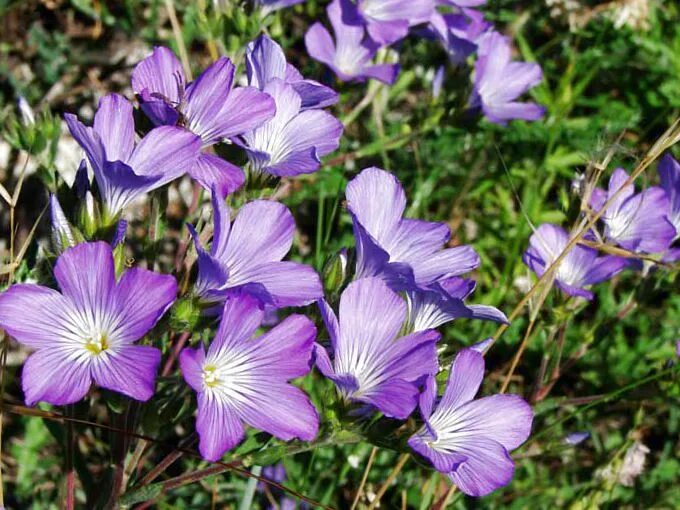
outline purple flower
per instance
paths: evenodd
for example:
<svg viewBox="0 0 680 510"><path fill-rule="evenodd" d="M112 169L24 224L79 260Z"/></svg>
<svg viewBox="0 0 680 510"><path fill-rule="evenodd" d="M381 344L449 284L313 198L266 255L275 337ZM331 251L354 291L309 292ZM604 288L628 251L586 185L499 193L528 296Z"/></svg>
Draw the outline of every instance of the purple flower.
<svg viewBox="0 0 680 510"><path fill-rule="evenodd" d="M389 45L405 37L410 27L418 24L427 22L434 13L434 0L357 0L356 7L352 9L348 9L345 18L364 25L371 39L378 45Z"/></svg>
<svg viewBox="0 0 680 510"><path fill-rule="evenodd" d="M579 296L591 301L593 293L584 289L585 286L596 284L609 279L626 267L628 263L625 258L613 256L598 256L597 250L577 244L569 252L561 262L554 273L556 285L570 296ZM556 225L548 224L542 224L530 238L529 247L523 255L523 262L540 278L547 269L557 258L567 245L569 241L569 236L566 231Z"/></svg>
<svg viewBox="0 0 680 510"><path fill-rule="evenodd" d="M203 150L195 164L188 169L190 175L207 189L216 188L223 197L239 188L245 179L241 169L211 153L205 151L208 147L253 129L272 118L276 109L272 98L253 87L233 87L235 67L228 58L222 57L205 69L195 81L188 85L179 61L169 48L155 47L153 54L137 64L132 74L132 88L142 101L142 109L155 124L172 124L179 123L201 138Z"/></svg>
<svg viewBox="0 0 680 510"><path fill-rule="evenodd" d="M658 166L658 170L661 182L661 186L664 190L667 196L669 203L669 207L667 216L668 220L672 223L676 231L675 239L680 238L680 163L667 153L661 160Z"/></svg>
<svg viewBox="0 0 680 510"><path fill-rule="evenodd" d="M206 353L202 346L196 349L184 349L180 355L180 365L184 379L197 392L198 404L196 427L200 439L199 450L204 459L215 461L244 438L244 423L284 440L296 438L311 440L317 435L319 415L307 396L299 389L289 384L289 380L306 375L309 371L316 330L312 322L303 315L292 315L263 335L253 338L265 315L262 306L256 299L244 294L230 299L226 302L218 330Z"/></svg>
<svg viewBox="0 0 680 510"><path fill-rule="evenodd" d="M214 192L212 197L214 225L212 244L209 253L202 248L194 228L190 226L198 254L198 265L199 269L195 292L207 302L222 302L237 289L241 289L259 298L264 304L275 307L302 306L313 302L323 296L321 282L316 272L309 266L295 262L281 261L291 248L293 240L295 227L293 216L285 206L275 201L257 200L245 204L238 213L234 222L230 225L230 213L224 201Z"/></svg>
<svg viewBox="0 0 680 510"><path fill-rule="evenodd" d="M291 85L301 98L301 110L316 108L321 108L335 104L338 99L338 94L332 89L312 80L305 79L294 66L288 63L281 47L266 35L262 35L257 39L249 43L246 52L246 67L249 85L262 90L274 78L280 79Z"/></svg>
<svg viewBox="0 0 680 510"><path fill-rule="evenodd" d="M350 17L356 8L349 0L334 0L326 9L335 34L335 44L327 29L322 24L318 22L311 26L305 36L305 43L309 55L316 60L325 64L333 70L340 80L344 81L357 80L361 81L373 78L391 85L396 79L399 68L398 64L382 64L374 65L370 63L380 47L377 43L365 37L365 31L363 26L352 24L345 19L346 15Z"/></svg>
<svg viewBox="0 0 680 510"><path fill-rule="evenodd" d="M520 446L529 436L533 417L532 408L518 395L496 395L473 400L480 387L484 372L484 358L480 353L470 349L464 349L458 354L453 362L444 394L437 403L437 390L434 376L428 379L425 391L421 394L419 405L425 425L408 440L409 446L429 460L438 471L446 473L462 492L471 496L483 496L509 483L514 473L514 464L508 452Z"/></svg>
<svg viewBox="0 0 680 510"><path fill-rule="evenodd" d="M414 289L429 290L430 285L454 276L465 274L479 265L479 257L469 245L442 249L450 237L450 230L446 224L403 218L407 198L400 183L392 174L374 167L364 170L347 185L346 193L348 208L352 216L357 250L357 278L369 276L382 276L395 290Z"/></svg>
<svg viewBox="0 0 680 510"><path fill-rule="evenodd" d="M635 195L635 188L633 184L626 186L601 217L605 227L604 234L606 240L617 243L626 250L648 253L660 253L665 251L670 245L676 234L675 228L668 218L670 210L669 199L664 189L657 187L650 187ZM622 168L617 168L613 173L610 179L607 192L599 187L593 191L590 201L590 205L595 211L599 211L604 205L624 184L629 175Z"/></svg>
<svg viewBox="0 0 680 510"><path fill-rule="evenodd" d="M164 185L185 173L197 160L200 148L200 139L186 130L178 127L164 126L153 129L136 144L132 105L120 95L110 94L100 100L93 127L86 127L73 114L66 114L65 119L73 137L85 151L104 203L107 220L113 220L131 202L139 196Z"/></svg>
<svg viewBox="0 0 680 510"><path fill-rule="evenodd" d="M297 506L296 501L292 498L288 496L281 490L275 487L268 487L266 483L258 483L257 491L263 493L268 490L272 497L279 500L277 505L272 504L266 507L270 510L296 510ZM262 477L268 480L281 484L287 482L287 474L284 466L281 462L274 465L264 467L262 471ZM306 505L301 508L307 508Z"/></svg>
<svg viewBox="0 0 680 510"><path fill-rule="evenodd" d="M271 174L277 176L293 176L317 171L320 166L320 158L337 149L343 129L342 123L329 113L318 109L310 109L302 111L302 101L300 96L292 85L278 78L272 78L264 87L264 91L274 99L277 107L276 115L262 126L242 135L239 142L246 150L253 171Z"/></svg>
<svg viewBox="0 0 680 510"><path fill-rule="evenodd" d="M474 91L469 104L474 108L480 107L489 121L504 125L508 121L513 119L536 120L542 117L545 109L537 104L517 102L517 98L539 83L542 79L542 71L538 63L512 62L510 45L507 39L497 32L490 31L478 40L478 56L475 66Z"/></svg>
<svg viewBox="0 0 680 510"><path fill-rule="evenodd" d="M25 362L22 375L22 385L27 406L43 401L56 405L63 405L79 401L86 395L93 381L100 386L142 401L148 400L154 394L154 381L161 354L156 347L133 345L150 330L174 301L177 289L174 277L136 268L129 269L116 281L111 246L103 242L83 243L66 250L58 259L53 273L62 293L38 284L15 284L0 295L0 326L19 342L35 350Z"/></svg>
<svg viewBox="0 0 680 510"><path fill-rule="evenodd" d="M451 62L456 65L460 64L477 49L477 43L484 34L492 27L491 23L485 21L482 13L473 9L463 8L459 12L444 14L435 11L430 20L431 26L447 53Z"/></svg>
<svg viewBox="0 0 680 510"><path fill-rule="evenodd" d="M494 307L486 305L468 305L464 302L474 291L477 282L473 280L456 277L451 277L436 283L428 290L407 291L406 295L408 300L409 308L409 323L412 331L421 331L438 327L456 319L463 318L485 320L508 324L508 320L504 313Z"/></svg>
<svg viewBox="0 0 680 510"><path fill-rule="evenodd" d="M455 7L459 7L463 8L468 7L476 7L485 4L487 0L436 0L439 5L447 5Z"/></svg>
<svg viewBox="0 0 680 510"><path fill-rule="evenodd" d="M253 0L253 4L261 8L262 15L265 16L275 11L295 5L303 2L306 0Z"/></svg>
<svg viewBox="0 0 680 510"><path fill-rule="evenodd" d="M406 304L397 294L390 290L382 280L375 278L365 278L351 283L342 294L340 299L339 320L326 302L321 299L319 306L330 338L333 357L332 361L324 348L318 344L316 351L316 364L320 371L335 383L344 398L373 406L387 416L400 419L406 419L416 406L420 385L425 377L436 373L438 368L436 349L439 334L433 330L414 333L403 337L399 336L406 317Z"/></svg>

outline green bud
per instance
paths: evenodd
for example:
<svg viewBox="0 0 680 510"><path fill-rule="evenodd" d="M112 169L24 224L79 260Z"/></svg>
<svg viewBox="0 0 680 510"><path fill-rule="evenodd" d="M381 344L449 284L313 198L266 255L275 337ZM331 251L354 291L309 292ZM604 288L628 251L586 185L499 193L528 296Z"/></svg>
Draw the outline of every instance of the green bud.
<svg viewBox="0 0 680 510"><path fill-rule="evenodd" d="M88 239L93 237L98 230L100 217L97 205L94 200L94 198L90 191L87 191L82 205L79 212L79 224L81 229Z"/></svg>
<svg viewBox="0 0 680 510"><path fill-rule="evenodd" d="M197 325L201 316L201 309L199 304L197 298L192 296L192 297L183 298L177 301L176 302L171 311L170 322L171 328L176 331L192 331Z"/></svg>
<svg viewBox="0 0 680 510"><path fill-rule="evenodd" d="M114 247L113 252L115 272L117 278L120 277L125 270L127 266L127 259L125 251L125 247L124 243L119 243Z"/></svg>
<svg viewBox="0 0 680 510"><path fill-rule="evenodd" d="M325 290L330 293L337 292L343 285L347 276L348 257L346 248L341 250L341 251L331 257L324 266L323 273L323 282Z"/></svg>

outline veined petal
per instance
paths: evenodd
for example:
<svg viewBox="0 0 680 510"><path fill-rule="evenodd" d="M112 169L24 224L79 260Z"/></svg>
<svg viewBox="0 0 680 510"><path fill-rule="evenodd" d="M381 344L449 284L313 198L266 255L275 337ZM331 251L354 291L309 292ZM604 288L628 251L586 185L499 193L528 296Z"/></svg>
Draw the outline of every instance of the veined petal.
<svg viewBox="0 0 680 510"><path fill-rule="evenodd" d="M190 385L195 392L203 392L203 365L205 361L205 352L202 346L199 346L197 349L185 348L181 351L179 358L179 362L183 378Z"/></svg>
<svg viewBox="0 0 680 510"><path fill-rule="evenodd" d="M514 464L507 452L500 444L490 439L480 437L475 438L460 446L460 454L467 457L465 461L459 464L453 472L449 473L450 478L462 492L470 496L480 497L508 484L514 475Z"/></svg>
<svg viewBox="0 0 680 510"><path fill-rule="evenodd" d="M230 285L257 284L262 286L271 300L271 304L276 307L303 306L312 303L323 296L323 289L319 276L311 266L294 262L283 261L281 262L268 262L257 266L253 266L233 274L229 281Z"/></svg>
<svg viewBox="0 0 680 510"><path fill-rule="evenodd" d="M107 350L91 363L92 376L97 384L104 388L118 392L140 401L146 401L153 397L156 373L161 360L161 353L159 349L150 346L126 345L119 348Z"/></svg>
<svg viewBox="0 0 680 510"><path fill-rule="evenodd" d="M171 50L165 47L155 47L152 54L137 64L132 72L131 81L134 93L141 95L145 89L150 94L156 94L175 106L180 103L186 81L182 67L180 62Z"/></svg>
<svg viewBox="0 0 680 510"><path fill-rule="evenodd" d="M228 243L223 253L219 256L228 266L233 277L256 266L266 262L280 261L288 252L292 245L295 225L293 217L289 210L282 204L274 201L264 200L256 200L246 204L241 208L232 225Z"/></svg>
<svg viewBox="0 0 680 510"><path fill-rule="evenodd" d="M136 341L146 334L158 321L173 303L177 293L177 285L174 277L169 275L162 275L142 268L131 268L124 272L114 291L113 304L118 314L118 320L117 329L110 331L111 335L116 337L120 342L129 343Z"/></svg>
<svg viewBox="0 0 680 510"><path fill-rule="evenodd" d="M112 250L109 244L104 242L91 242L77 245L65 251L57 260L54 270L55 277L64 296L71 300L75 307L90 326L102 325L112 310L113 300L113 291L115 284L115 276Z"/></svg>
<svg viewBox="0 0 680 510"><path fill-rule="evenodd" d="M186 102L183 112L188 121L188 126L191 131L197 134L205 141L210 140L215 136L216 128L216 113L222 109L232 89L235 67L227 57L221 57L202 72L198 78L187 87L185 102Z"/></svg>
<svg viewBox="0 0 680 510"><path fill-rule="evenodd" d="M196 422L196 429L199 435L199 450L203 458L209 461L218 461L224 453L234 447L243 439L245 432L239 416L229 403L222 401L211 393L198 392L198 408Z"/></svg>
<svg viewBox="0 0 680 510"><path fill-rule="evenodd" d="M305 43L308 54L314 59L327 65L332 68L334 67L335 44L329 32L320 22L316 22L308 29L305 35Z"/></svg>
<svg viewBox="0 0 680 510"><path fill-rule="evenodd" d="M215 190L222 199L235 191L241 187L245 181L245 176L243 172L240 168L225 160L215 155L206 153L201 153L194 164L189 170L190 176L208 190Z"/></svg>
<svg viewBox="0 0 680 510"><path fill-rule="evenodd" d="M256 299L246 294L240 294L228 299L225 303L218 330L208 352L208 356L217 356L221 353L243 343L247 343L262 323L265 314L263 305Z"/></svg>
<svg viewBox="0 0 680 510"><path fill-rule="evenodd" d="M531 406L518 395L510 395L500 394L486 397L468 402L457 408L455 412L457 425L461 431L459 435L483 436L499 443L509 451L514 449L521 445L529 436L533 419L533 412ZM449 406L443 403L439 406Z"/></svg>
<svg viewBox="0 0 680 510"><path fill-rule="evenodd" d="M110 161L128 161L133 151L135 131L132 105L127 99L118 94L109 94L101 98L94 119L94 131L97 132L105 148L106 158Z"/></svg>
<svg viewBox="0 0 680 510"><path fill-rule="evenodd" d="M72 305L66 298L56 291L48 288L32 284L18 284L12 286L0 295L0 327L20 343L35 349L54 347L60 343L72 341L79 336L82 327L80 323L72 319L74 312Z"/></svg>
<svg viewBox="0 0 680 510"><path fill-rule="evenodd" d="M171 126L162 126L153 129L137 144L130 159L129 164L137 175L159 177L154 187L159 187L171 181L189 171L198 157L201 145L200 140L196 135L182 128Z"/></svg>
<svg viewBox="0 0 680 510"><path fill-rule="evenodd" d="M441 414L448 413L460 406L473 400L481 385L484 374L484 359L481 353L471 349L462 349L454 360L451 367L445 391L439 404L436 413Z"/></svg>
<svg viewBox="0 0 680 510"><path fill-rule="evenodd" d="M219 111L215 113L210 128L205 130L202 136L204 144L215 143L248 132L261 126L274 117L277 110L277 105L271 96L253 87L240 87L232 90Z"/></svg>
<svg viewBox="0 0 680 510"><path fill-rule="evenodd" d="M246 54L246 68L249 85L262 89L273 78L285 79L287 63L285 55L281 47L274 41L266 35L261 35L256 39L248 44Z"/></svg>
<svg viewBox="0 0 680 510"><path fill-rule="evenodd" d="M381 244L389 239L401 220L406 204L406 197L401 185L395 176L378 168L372 167L364 170L356 177L349 182L346 189L346 195L349 209L368 232ZM381 197L380 201L375 199Z"/></svg>
<svg viewBox="0 0 680 510"><path fill-rule="evenodd" d="M22 387L25 397L26 405L31 406L42 400L54 405L65 405L80 401L87 393L91 384L90 368L88 363L77 359L72 349L57 347L39 349L39 350L29 356L24 364L22 372Z"/></svg>

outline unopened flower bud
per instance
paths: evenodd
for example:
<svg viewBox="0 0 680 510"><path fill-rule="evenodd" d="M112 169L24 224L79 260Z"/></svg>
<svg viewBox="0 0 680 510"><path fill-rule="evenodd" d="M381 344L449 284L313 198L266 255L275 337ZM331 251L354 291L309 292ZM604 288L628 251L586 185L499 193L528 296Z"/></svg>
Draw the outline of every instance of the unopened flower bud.
<svg viewBox="0 0 680 510"><path fill-rule="evenodd" d="M325 290L329 292L336 292L341 288L347 276L348 258L346 249L342 249L336 254L328 260L323 270L323 281Z"/></svg>
<svg viewBox="0 0 680 510"><path fill-rule="evenodd" d="M53 243L57 253L61 253L69 247L75 246L76 242L72 228L67 219L55 194L51 194L50 197L50 209L51 217L52 237Z"/></svg>

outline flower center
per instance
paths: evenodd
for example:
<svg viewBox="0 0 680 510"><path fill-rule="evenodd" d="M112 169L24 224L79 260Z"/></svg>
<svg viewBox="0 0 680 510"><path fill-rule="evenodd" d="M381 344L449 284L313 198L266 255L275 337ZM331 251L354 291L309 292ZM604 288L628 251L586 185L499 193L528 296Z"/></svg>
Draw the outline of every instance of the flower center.
<svg viewBox="0 0 680 510"><path fill-rule="evenodd" d="M88 351L94 355L100 355L101 353L109 348L109 344L107 336L105 333L98 333L86 340L85 347Z"/></svg>
<svg viewBox="0 0 680 510"><path fill-rule="evenodd" d="M202 375L205 386L212 388L218 385L221 382L217 376L217 367L214 365L206 365L203 369L203 373Z"/></svg>

